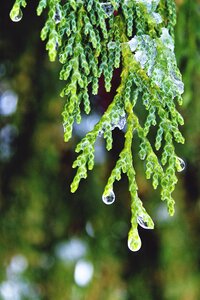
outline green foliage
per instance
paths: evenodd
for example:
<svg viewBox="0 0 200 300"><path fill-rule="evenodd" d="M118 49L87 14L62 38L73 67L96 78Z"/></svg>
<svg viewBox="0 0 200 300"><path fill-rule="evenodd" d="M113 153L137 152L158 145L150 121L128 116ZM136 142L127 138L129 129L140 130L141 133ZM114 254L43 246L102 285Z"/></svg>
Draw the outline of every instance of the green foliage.
<svg viewBox="0 0 200 300"><path fill-rule="evenodd" d="M170 215L174 215L174 201L171 195L177 182L176 171L181 171L184 167L184 162L176 155L174 142L184 144L184 139L179 129L179 125L183 125L183 119L175 106L182 103L181 95L184 89L174 53L174 26L176 22L176 9L174 0L154 0L150 1L140 0L129 0L104 2L99 0L77 1L71 0L64 3L60 0L40 0L36 12L39 16L46 8L48 12L47 19L41 33L42 40L47 40L46 47L49 54L50 61L54 61L57 56L62 66L60 73L60 79L66 82L60 96L66 98L63 114L64 138L66 142L71 138L74 122L81 123L81 107L83 107L86 114L90 114L89 87L94 95L98 94L99 78L104 77L106 91L110 92L114 69L121 67L121 82L113 100L99 121L89 133L77 145L76 150L79 154L73 165L77 172L71 185L71 192L76 191L82 178L87 178L87 171L93 169L95 154L95 142L100 135L105 139L107 151L111 150L113 141L112 132L117 126L120 130L125 129L125 141L124 146L106 184L102 200L107 204L113 203L115 199L113 188L114 182L120 180L123 172L128 178L131 197L131 229L129 233L128 245L131 250L136 251L141 247L141 241L137 231L138 224L144 228L150 229L154 227L153 221L147 213L139 197L132 154L133 133L139 137L140 143L138 151L140 159L144 161L146 178L151 180L155 190L159 185L161 189L161 200L166 201ZM11 12L11 19L17 21L21 12L21 7L26 7L26 1L17 0ZM135 109L137 104L142 105L143 114L146 118L143 125ZM150 139L150 133L156 125L156 135L154 143Z"/></svg>

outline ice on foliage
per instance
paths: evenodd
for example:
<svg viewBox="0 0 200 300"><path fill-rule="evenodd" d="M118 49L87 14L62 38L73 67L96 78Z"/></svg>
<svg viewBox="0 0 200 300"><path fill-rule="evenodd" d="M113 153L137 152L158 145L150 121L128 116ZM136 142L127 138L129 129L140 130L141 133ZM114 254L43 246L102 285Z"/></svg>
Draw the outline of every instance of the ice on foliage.
<svg viewBox="0 0 200 300"><path fill-rule="evenodd" d="M146 63L148 58L145 52L146 51L141 50L137 50L139 51L136 51L135 55L134 55L137 62L139 62L142 68L144 68L144 67Z"/></svg>
<svg viewBox="0 0 200 300"><path fill-rule="evenodd" d="M137 36L134 36L128 43L132 52L134 52L136 49L138 45L138 41Z"/></svg>
<svg viewBox="0 0 200 300"><path fill-rule="evenodd" d="M140 3L146 6L148 12L155 11L155 8L156 10L158 3L161 1L159 0L136 0L136 3Z"/></svg>
<svg viewBox="0 0 200 300"><path fill-rule="evenodd" d="M182 79L179 79L175 72L172 71L170 75L171 75L172 80L177 89L179 93L179 94L183 94L184 90L184 85L182 81L180 80Z"/></svg>
<svg viewBox="0 0 200 300"><path fill-rule="evenodd" d="M154 12L151 14L156 23L157 24L163 23L162 22L162 18L160 14L155 12Z"/></svg>
<svg viewBox="0 0 200 300"><path fill-rule="evenodd" d="M172 37L171 37L167 28L162 28L161 31L162 29L162 33L160 39L165 46L171 50L174 51L174 42Z"/></svg>
<svg viewBox="0 0 200 300"><path fill-rule="evenodd" d="M154 39L148 35L143 35L139 36L135 35L128 43L130 49L133 53L135 60L140 64L141 68L145 70L147 74L156 85L160 87L163 92L172 95L172 98L182 94L184 90L184 85L182 81L181 75L176 66L176 59L174 53L174 42L167 28L162 28L160 38ZM158 54L159 45L162 44L163 49L161 53L162 54ZM161 19L157 21L162 21ZM167 81L169 83L166 85Z"/></svg>
<svg viewBox="0 0 200 300"><path fill-rule="evenodd" d="M164 77L164 75L165 75L163 70L159 68L154 68L153 73L154 82L160 87L161 87Z"/></svg>
<svg viewBox="0 0 200 300"><path fill-rule="evenodd" d="M148 71L148 75L150 76L152 72L151 70L155 62L156 53L156 49L154 41L147 35L144 35L140 36L134 36L128 43L131 50L134 54L134 56L137 62L139 62L142 68L144 69L145 65L147 67Z"/></svg>

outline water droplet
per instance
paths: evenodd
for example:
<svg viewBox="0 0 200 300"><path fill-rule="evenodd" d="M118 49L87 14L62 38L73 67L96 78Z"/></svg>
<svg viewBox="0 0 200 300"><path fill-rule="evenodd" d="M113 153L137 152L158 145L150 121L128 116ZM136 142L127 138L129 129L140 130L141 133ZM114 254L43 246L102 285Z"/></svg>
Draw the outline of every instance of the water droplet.
<svg viewBox="0 0 200 300"><path fill-rule="evenodd" d="M104 3L100 3L102 7L107 15L108 16L114 15L113 14L114 12L114 8L110 2L106 2Z"/></svg>
<svg viewBox="0 0 200 300"><path fill-rule="evenodd" d="M23 10L19 9L18 14L13 14L11 10L10 17L13 22L18 22L22 19L23 15L22 11Z"/></svg>
<svg viewBox="0 0 200 300"><path fill-rule="evenodd" d="M115 200L115 195L113 191L112 190L108 193L110 194L104 195L103 194L102 199L104 203L108 205L112 204Z"/></svg>
<svg viewBox="0 0 200 300"><path fill-rule="evenodd" d="M98 137L102 137L104 133L104 130L99 130L98 135Z"/></svg>
<svg viewBox="0 0 200 300"><path fill-rule="evenodd" d="M153 229L154 227L154 223L153 221L144 208L145 207L141 207L138 212L137 218L137 222L142 228L147 229Z"/></svg>
<svg viewBox="0 0 200 300"><path fill-rule="evenodd" d="M58 51L59 47L59 45L57 41L55 44L55 50Z"/></svg>
<svg viewBox="0 0 200 300"><path fill-rule="evenodd" d="M56 24L60 23L61 19L61 14L59 9L57 8L56 7L55 16L54 14L54 19Z"/></svg>
<svg viewBox="0 0 200 300"><path fill-rule="evenodd" d="M154 228L154 224L152 220L149 216L148 214L141 213L141 214L137 216L137 222L142 228L147 229L152 229Z"/></svg>
<svg viewBox="0 0 200 300"><path fill-rule="evenodd" d="M136 252L137 251L141 248L142 242L141 244L141 240L139 236L137 228L132 229L134 228L132 228L129 232L128 237L128 248L132 251Z"/></svg>
<svg viewBox="0 0 200 300"><path fill-rule="evenodd" d="M178 172L182 172L185 168L185 164L184 160L179 157L177 157L177 163L176 167L177 165L177 170Z"/></svg>

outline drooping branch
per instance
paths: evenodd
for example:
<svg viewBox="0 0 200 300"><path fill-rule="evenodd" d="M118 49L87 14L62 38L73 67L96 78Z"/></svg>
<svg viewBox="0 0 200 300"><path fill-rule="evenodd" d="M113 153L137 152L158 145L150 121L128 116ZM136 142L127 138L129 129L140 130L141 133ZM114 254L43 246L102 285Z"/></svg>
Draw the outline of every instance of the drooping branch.
<svg viewBox="0 0 200 300"><path fill-rule="evenodd" d="M121 179L121 173L127 174L131 199L131 228L128 240L128 245L131 250L136 251L142 246L137 229L138 224L147 229L152 229L154 225L152 220L146 211L138 195L138 187L136 181L132 153L136 153L137 149L132 150L133 138L133 130L138 136L140 141L139 158L145 162L145 172L147 180L152 178L152 184L154 188L161 187L161 199L167 202L168 210L170 215L174 215L174 201L172 196L177 180L176 171L181 171L184 167L184 163L175 153L174 141L178 143L184 143L184 139L179 129L179 125L183 125L183 118L177 110L176 105L182 102L181 96L184 89L180 73L177 67L174 51L174 28L176 21L176 9L174 0L111 0L106 2L89 0L83 1L40 0L38 6L36 14L40 15L45 8L48 13L46 22L41 33L42 40L47 40L46 48L51 61L55 60L57 56L61 64L60 79L66 83L60 95L66 99L63 114L64 138L67 142L71 137L74 122L81 123L81 107L83 106L86 114L90 114L89 86L93 95L98 94L99 81L100 77L104 77L106 91L110 92L114 69L121 67L121 82L113 100L95 127L80 141L75 150L79 154L72 167L78 169L71 186L71 191L75 192L82 178L87 178L87 171L93 169L95 153L94 143L100 135L106 140L106 147L108 151L112 149L112 132L117 126L120 130L125 129L125 141L124 146L106 184L102 199L107 204L113 203L115 199L113 188L114 181ZM19 21L22 16L21 8L26 6L26 0L16 0L10 15L13 21ZM135 106L140 101L146 119L143 125L136 113ZM157 127L157 131L154 143L150 142L149 136L152 130L152 126Z"/></svg>

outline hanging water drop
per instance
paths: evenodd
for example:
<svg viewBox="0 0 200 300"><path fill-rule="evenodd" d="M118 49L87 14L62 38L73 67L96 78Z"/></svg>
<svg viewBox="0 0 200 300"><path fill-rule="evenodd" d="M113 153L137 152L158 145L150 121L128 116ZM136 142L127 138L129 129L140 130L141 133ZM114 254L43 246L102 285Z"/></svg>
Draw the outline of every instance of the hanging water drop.
<svg viewBox="0 0 200 300"><path fill-rule="evenodd" d="M58 51L59 47L59 45L57 41L55 44L55 50Z"/></svg>
<svg viewBox="0 0 200 300"><path fill-rule="evenodd" d="M184 160L179 157L177 157L177 170L178 172L182 172L185 168L185 164Z"/></svg>
<svg viewBox="0 0 200 300"><path fill-rule="evenodd" d="M102 130L99 130L98 135L98 137L102 137L104 133L104 132L103 128Z"/></svg>
<svg viewBox="0 0 200 300"><path fill-rule="evenodd" d="M16 12L18 13L15 13L12 11L11 10L10 17L13 22L18 22L22 19L23 15L22 10L20 9Z"/></svg>
<svg viewBox="0 0 200 300"><path fill-rule="evenodd" d="M54 19L56 24L60 23L61 19L61 14L59 9L57 8L56 7L55 16L54 14Z"/></svg>
<svg viewBox="0 0 200 300"><path fill-rule="evenodd" d="M146 214L140 214L142 215L138 215L137 218L137 222L142 228L147 229L152 229L154 228L154 224L150 217Z"/></svg>
<svg viewBox="0 0 200 300"><path fill-rule="evenodd" d="M134 230L133 228L129 231L128 238L128 247L130 250L135 252L139 250L140 249L142 244L138 232L136 228Z"/></svg>
<svg viewBox="0 0 200 300"><path fill-rule="evenodd" d="M104 203L108 205L112 204L115 200L115 195L113 191L112 190L107 194L102 196L102 199Z"/></svg>

